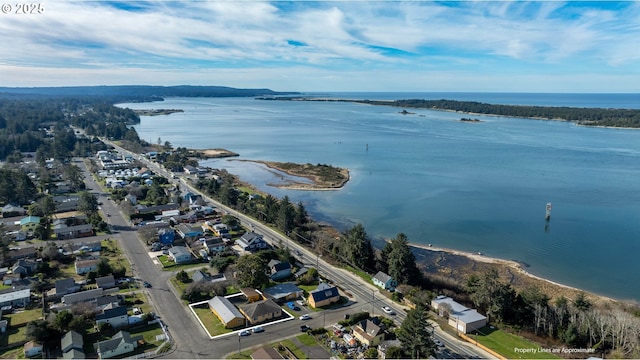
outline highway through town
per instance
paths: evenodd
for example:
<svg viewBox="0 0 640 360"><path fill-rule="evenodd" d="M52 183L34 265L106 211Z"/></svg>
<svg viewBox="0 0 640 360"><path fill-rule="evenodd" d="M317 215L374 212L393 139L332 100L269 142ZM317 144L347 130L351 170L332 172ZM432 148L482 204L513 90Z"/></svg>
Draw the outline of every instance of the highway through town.
<svg viewBox="0 0 640 360"><path fill-rule="evenodd" d="M240 338L236 334L211 340L197 322L195 317L174 292L173 288L168 282L173 273L165 271L149 256L148 251L132 226L119 211L117 205L107 199L108 194L102 192L84 166L86 181L91 190L99 195L103 211L113 215L107 218L112 229L118 232L124 251L132 265L135 276L152 283L152 288L147 289L156 312L168 326L171 335L176 345L176 350L166 356L170 358L218 358L223 357L243 347L252 347L264 343L275 341L296 335L303 321L297 319L265 327L266 332ZM263 235L272 244L285 244L292 252L300 254L305 265L317 266L321 276L338 285L349 298L349 303L343 308L314 314L312 319L303 322L312 327L329 326L344 318L345 314L368 310L373 315L383 315L382 306L390 306L397 314L392 316L399 325L406 316L405 309L380 294L376 287L343 269L334 267L310 250L292 241L280 233L243 214L225 206L202 193L206 200L219 209L237 217L245 227ZM492 358L492 356L481 349L446 333L435 325L435 337L443 342L448 351L461 358ZM157 174L166 177L170 181L180 185L181 189L202 194L181 177L175 179L172 174L156 163L120 147L105 139L101 139L107 144L112 146L119 152L135 158Z"/></svg>

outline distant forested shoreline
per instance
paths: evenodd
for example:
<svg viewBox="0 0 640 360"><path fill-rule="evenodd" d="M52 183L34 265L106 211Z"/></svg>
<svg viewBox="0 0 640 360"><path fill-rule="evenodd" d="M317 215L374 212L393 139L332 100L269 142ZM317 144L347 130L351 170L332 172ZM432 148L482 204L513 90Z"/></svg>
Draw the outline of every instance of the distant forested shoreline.
<svg viewBox="0 0 640 360"><path fill-rule="evenodd" d="M274 97L270 98L259 98L265 100L315 101L329 101L348 102L399 107L403 108L424 109L451 111L474 114L478 114L549 120L560 120L572 122L582 125L590 126L640 128L640 109L592 108L565 107L518 105L509 105L489 104L480 102L449 100L444 99L436 100L415 99L399 100L363 100L297 97Z"/></svg>

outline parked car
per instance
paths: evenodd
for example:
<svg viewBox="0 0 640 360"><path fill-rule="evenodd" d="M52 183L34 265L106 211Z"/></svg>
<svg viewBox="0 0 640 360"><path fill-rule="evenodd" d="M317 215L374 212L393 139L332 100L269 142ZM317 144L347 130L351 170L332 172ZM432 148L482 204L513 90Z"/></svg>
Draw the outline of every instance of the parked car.
<svg viewBox="0 0 640 360"><path fill-rule="evenodd" d="M241 332L240 330L239 336L247 336L252 335L250 334L252 333L247 330L242 330Z"/></svg>
<svg viewBox="0 0 640 360"><path fill-rule="evenodd" d="M258 333L263 332L265 331L263 327L259 326L257 326L252 329L252 330L254 333Z"/></svg>
<svg viewBox="0 0 640 360"><path fill-rule="evenodd" d="M301 327L300 325L300 331L302 332L306 332L312 329L310 327L306 325L302 325Z"/></svg>
<svg viewBox="0 0 640 360"><path fill-rule="evenodd" d="M151 288L152 286L149 282L145 281L143 284L144 287L147 288Z"/></svg>
<svg viewBox="0 0 640 360"><path fill-rule="evenodd" d="M384 306L383 308L382 306L382 310L387 314L391 315L395 315L395 311L389 307L388 306Z"/></svg>
<svg viewBox="0 0 640 360"><path fill-rule="evenodd" d="M307 320L311 319L310 315L308 314L304 314L298 318L301 320Z"/></svg>
<svg viewBox="0 0 640 360"><path fill-rule="evenodd" d="M292 301L288 301L290 302L287 302L287 305L291 310L298 311L301 309L295 305Z"/></svg>
<svg viewBox="0 0 640 360"><path fill-rule="evenodd" d="M444 347L444 343L438 339L435 339L434 342L438 347Z"/></svg>

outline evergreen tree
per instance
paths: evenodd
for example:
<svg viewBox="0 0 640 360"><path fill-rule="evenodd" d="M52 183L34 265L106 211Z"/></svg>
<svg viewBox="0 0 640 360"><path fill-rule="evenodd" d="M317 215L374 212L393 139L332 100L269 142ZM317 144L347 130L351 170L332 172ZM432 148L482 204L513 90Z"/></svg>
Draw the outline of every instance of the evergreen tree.
<svg viewBox="0 0 640 360"><path fill-rule="evenodd" d="M410 248L407 236L403 233L399 233L391 242L391 250L388 254L387 260L388 262L388 274L399 283L414 285L420 283L421 274L416 264L415 256Z"/></svg>
<svg viewBox="0 0 640 360"><path fill-rule="evenodd" d="M398 340L401 342L406 356L413 359L427 358L435 354L436 346L433 339L431 331L429 329L429 316L427 310L420 302L415 308L408 311L406 317L397 333Z"/></svg>
<svg viewBox="0 0 640 360"><path fill-rule="evenodd" d="M374 260L374 252L369 238L362 224L357 224L352 228L347 230L342 236L341 253L349 263L361 269L370 270L373 268Z"/></svg>

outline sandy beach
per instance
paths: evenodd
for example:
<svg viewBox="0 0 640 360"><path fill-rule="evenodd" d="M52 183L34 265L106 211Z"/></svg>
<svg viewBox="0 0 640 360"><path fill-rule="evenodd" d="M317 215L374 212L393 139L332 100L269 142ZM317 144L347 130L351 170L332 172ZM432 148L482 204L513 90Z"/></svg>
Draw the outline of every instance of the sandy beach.
<svg viewBox="0 0 640 360"><path fill-rule="evenodd" d="M303 177L311 181L311 183L305 183L296 181L282 177L283 183L276 184L272 183L267 185L283 189L296 190L323 191L333 191L342 189L346 183L350 180L350 173L348 169L340 169L341 173L346 180L336 183L328 183L317 176L313 174L308 174L296 173L282 167L275 162L260 160L253 160L244 159L236 161L252 162L263 165L270 169L279 171L288 175L296 177Z"/></svg>
<svg viewBox="0 0 640 360"><path fill-rule="evenodd" d="M454 280L461 281L473 271L482 271L490 266L496 267L503 281L507 281L517 290L521 290L533 285L538 287L552 299L563 296L572 300L579 293L584 293L594 301L600 303L619 301L609 297L589 292L534 275L524 269L522 264L515 261L490 257L482 254L462 251L446 248L424 245L410 244L414 249L419 263L431 261L433 265L422 268L426 273L449 277ZM466 274L461 276L458 274Z"/></svg>

